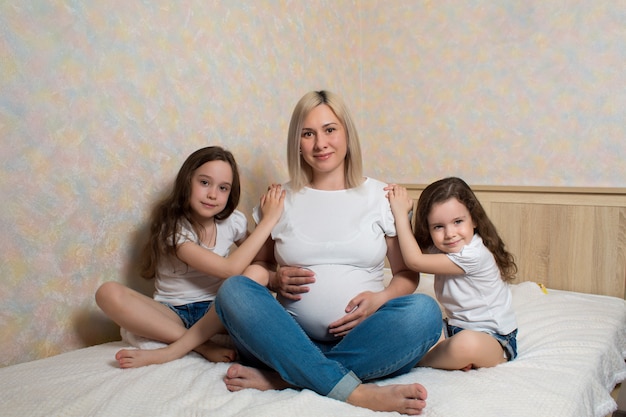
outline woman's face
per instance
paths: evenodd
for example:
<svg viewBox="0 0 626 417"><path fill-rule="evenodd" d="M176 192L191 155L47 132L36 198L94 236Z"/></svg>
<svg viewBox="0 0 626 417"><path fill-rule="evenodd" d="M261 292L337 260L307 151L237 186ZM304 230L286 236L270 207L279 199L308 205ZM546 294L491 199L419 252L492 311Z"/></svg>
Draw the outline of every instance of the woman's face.
<svg viewBox="0 0 626 417"><path fill-rule="evenodd" d="M347 144L346 129L328 105L322 104L312 109L308 114L304 120L300 138L300 148L303 159L312 169L314 177L320 174L335 174L344 176L344 170L345 160L347 153Z"/></svg>

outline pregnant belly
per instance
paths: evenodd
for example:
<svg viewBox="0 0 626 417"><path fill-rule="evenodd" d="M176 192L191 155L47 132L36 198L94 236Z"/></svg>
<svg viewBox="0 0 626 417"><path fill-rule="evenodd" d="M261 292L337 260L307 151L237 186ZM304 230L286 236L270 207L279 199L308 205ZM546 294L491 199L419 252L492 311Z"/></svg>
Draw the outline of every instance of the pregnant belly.
<svg viewBox="0 0 626 417"><path fill-rule="evenodd" d="M382 271L378 273L373 273L352 266L336 265L309 266L315 273L315 283L309 285L310 291L302 295L302 299L296 301L288 300L281 297L277 297L282 305L289 311L304 330L311 338L321 341L329 341L337 339L328 330L329 324L348 314L345 311L350 300L363 291L379 292L383 290Z"/></svg>

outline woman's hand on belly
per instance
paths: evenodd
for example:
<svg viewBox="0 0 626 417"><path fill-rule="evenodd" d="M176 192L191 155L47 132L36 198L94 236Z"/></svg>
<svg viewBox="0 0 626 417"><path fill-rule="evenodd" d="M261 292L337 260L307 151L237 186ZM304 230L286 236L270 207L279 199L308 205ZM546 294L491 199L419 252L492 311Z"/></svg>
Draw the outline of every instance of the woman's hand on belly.
<svg viewBox="0 0 626 417"><path fill-rule="evenodd" d="M289 299L278 294L279 301L293 316L307 334L313 339L321 341L333 341L350 330L381 306L384 301L377 301L380 297L373 294L380 292L387 294L383 283L382 274L378 275L364 269L348 265L324 264L326 265L307 265L315 274L315 283L308 285L309 291L301 294L300 300ZM331 324L335 333L330 332ZM357 306L356 310L352 311Z"/></svg>
<svg viewBox="0 0 626 417"><path fill-rule="evenodd" d="M310 270L311 269L289 266L280 266L270 283L270 288L286 299L297 301L302 298L301 294L309 292L309 287L306 285L313 284L315 281L314 272Z"/></svg>
<svg viewBox="0 0 626 417"><path fill-rule="evenodd" d="M340 319L334 322L329 325L329 333L338 337L342 337L364 320L378 310L388 299L383 292L376 292L366 291L359 294L349 302L345 310L347 314Z"/></svg>

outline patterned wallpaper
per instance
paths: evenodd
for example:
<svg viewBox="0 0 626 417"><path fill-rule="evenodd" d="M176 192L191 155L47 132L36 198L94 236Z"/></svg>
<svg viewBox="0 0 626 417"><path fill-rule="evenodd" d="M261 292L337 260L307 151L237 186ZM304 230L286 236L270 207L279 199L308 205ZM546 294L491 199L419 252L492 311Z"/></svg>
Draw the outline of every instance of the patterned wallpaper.
<svg viewBox="0 0 626 417"><path fill-rule="evenodd" d="M268 182L286 180L285 141L290 112L302 93L323 87L340 93L352 108L362 137L367 174L383 180L422 183L447 175L459 175L476 184L594 186L625 187L626 77L626 2L561 0L547 3L536 1L471 2L355 1L207 1L103 2L11 0L0 2L0 300L0 366L22 362L105 341L119 339L119 331L97 309L92 296L103 281L116 280L150 294L152 284L138 279L135 267L136 251L142 241L149 207L169 185L186 156L199 147L217 143L233 151L241 167L244 195L239 208L247 214Z"/></svg>
<svg viewBox="0 0 626 417"><path fill-rule="evenodd" d="M378 155L382 163L376 166L376 174L410 182L429 182L451 174L463 177L471 184L622 187L626 184L626 0L606 1L564 0L543 2L531 0L480 1L431 1L392 1L370 13L364 56L363 112L367 121L369 151Z"/></svg>

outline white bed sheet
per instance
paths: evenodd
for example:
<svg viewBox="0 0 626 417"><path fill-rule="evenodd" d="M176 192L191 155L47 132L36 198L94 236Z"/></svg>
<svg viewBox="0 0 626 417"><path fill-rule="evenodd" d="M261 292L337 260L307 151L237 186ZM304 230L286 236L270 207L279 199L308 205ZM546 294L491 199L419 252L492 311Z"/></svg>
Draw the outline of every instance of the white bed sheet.
<svg viewBox="0 0 626 417"><path fill-rule="evenodd" d="M609 393L616 384L626 378L626 301L615 298L550 290L545 295L534 282L513 285L514 302L519 324L518 344L519 356L515 361L492 368L465 372L417 368L408 374L379 382L381 384L419 382L428 389L428 405L423 415L433 417L508 416L556 417L605 416L617 408ZM323 397L306 390L228 392L221 380L229 365L210 363L194 353L171 363L127 370L120 369L113 358L116 351L130 344L123 342L113 342L66 353L53 357L0 369L0 415L7 416L225 416L249 417L270 416L392 416L398 413L376 413Z"/></svg>

